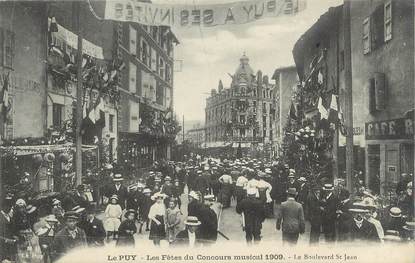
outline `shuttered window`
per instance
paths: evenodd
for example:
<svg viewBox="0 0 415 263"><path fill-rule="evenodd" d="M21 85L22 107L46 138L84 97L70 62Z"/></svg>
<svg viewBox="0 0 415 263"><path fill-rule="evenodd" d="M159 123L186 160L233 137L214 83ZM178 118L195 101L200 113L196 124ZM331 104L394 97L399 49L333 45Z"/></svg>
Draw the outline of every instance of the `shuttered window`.
<svg viewBox="0 0 415 263"><path fill-rule="evenodd" d="M384 4L384 38L385 42L391 40L392 38L392 2L390 1Z"/></svg>
<svg viewBox="0 0 415 263"><path fill-rule="evenodd" d="M129 91L132 93L136 93L137 81L136 79L137 75L137 69L136 65L130 62L129 67Z"/></svg>
<svg viewBox="0 0 415 263"><path fill-rule="evenodd" d="M370 41L371 40L370 35L370 17L367 17L363 22L363 52L364 54L368 54L370 51L371 46Z"/></svg>

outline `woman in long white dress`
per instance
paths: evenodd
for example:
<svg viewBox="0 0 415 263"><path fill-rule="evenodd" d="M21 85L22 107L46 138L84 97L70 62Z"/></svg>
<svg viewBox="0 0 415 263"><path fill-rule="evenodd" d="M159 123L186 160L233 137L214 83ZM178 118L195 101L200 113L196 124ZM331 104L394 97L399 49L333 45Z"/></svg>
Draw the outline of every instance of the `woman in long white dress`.
<svg viewBox="0 0 415 263"><path fill-rule="evenodd" d="M118 197L115 195L113 195L110 200L110 202L107 206L105 212L105 218L104 227L107 233L107 242L112 235L113 235L113 239L116 240L118 235L118 229L121 223L122 209L120 205L118 203Z"/></svg>

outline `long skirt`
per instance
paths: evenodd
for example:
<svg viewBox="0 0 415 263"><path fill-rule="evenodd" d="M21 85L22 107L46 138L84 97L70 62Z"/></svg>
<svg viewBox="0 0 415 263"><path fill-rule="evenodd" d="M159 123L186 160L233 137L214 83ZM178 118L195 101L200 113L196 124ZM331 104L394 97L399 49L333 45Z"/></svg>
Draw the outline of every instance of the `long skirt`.
<svg viewBox="0 0 415 263"><path fill-rule="evenodd" d="M223 184L220 191L219 196L219 200L225 208L230 206L232 190L232 186L229 184Z"/></svg>
<svg viewBox="0 0 415 263"><path fill-rule="evenodd" d="M149 239L152 240L157 240L164 239L166 236L165 226L164 221L164 217L161 215L157 215L156 218L159 222L160 220L160 225L157 225L152 219L151 221Z"/></svg>

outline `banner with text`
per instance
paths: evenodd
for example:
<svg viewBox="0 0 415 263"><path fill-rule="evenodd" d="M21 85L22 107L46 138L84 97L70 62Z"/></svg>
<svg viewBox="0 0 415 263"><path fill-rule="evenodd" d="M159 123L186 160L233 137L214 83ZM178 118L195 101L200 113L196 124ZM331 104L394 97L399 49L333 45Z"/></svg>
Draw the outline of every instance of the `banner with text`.
<svg viewBox="0 0 415 263"><path fill-rule="evenodd" d="M248 23L260 19L268 17L275 17L285 15L293 15L305 9L306 7L306 0L255 0L236 2L223 4L181 5L156 4L141 2L137 0L106 0L105 19L127 22L134 22L146 25L157 26L185 27L194 26L211 26Z"/></svg>

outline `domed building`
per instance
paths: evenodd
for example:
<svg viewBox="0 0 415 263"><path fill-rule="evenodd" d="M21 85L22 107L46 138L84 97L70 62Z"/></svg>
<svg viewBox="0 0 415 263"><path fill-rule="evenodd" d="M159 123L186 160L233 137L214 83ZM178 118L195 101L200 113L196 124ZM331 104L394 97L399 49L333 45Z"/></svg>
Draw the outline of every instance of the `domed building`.
<svg viewBox="0 0 415 263"><path fill-rule="evenodd" d="M227 155L240 155L258 157L262 154L266 156L271 156L274 151L272 143L275 132L276 104L274 93L275 86L269 82L268 76L263 76L261 71L256 72L250 67L248 55L244 54L240 57L240 62L235 72L232 76L230 87L225 88L222 81L220 79L217 89L212 89L210 98L207 98L205 112L205 123L206 141L204 146L213 152L220 153Z"/></svg>

